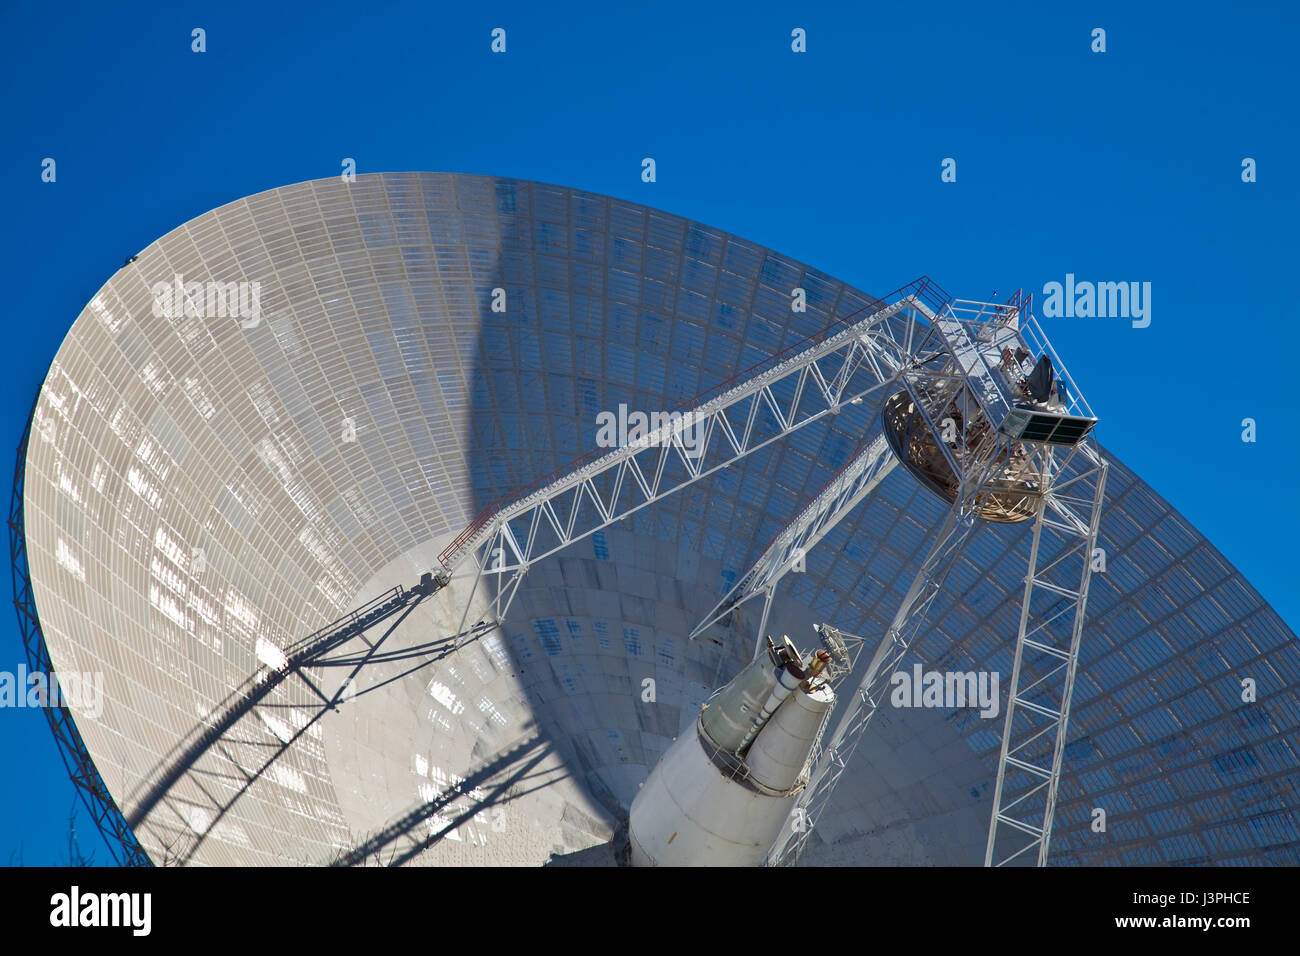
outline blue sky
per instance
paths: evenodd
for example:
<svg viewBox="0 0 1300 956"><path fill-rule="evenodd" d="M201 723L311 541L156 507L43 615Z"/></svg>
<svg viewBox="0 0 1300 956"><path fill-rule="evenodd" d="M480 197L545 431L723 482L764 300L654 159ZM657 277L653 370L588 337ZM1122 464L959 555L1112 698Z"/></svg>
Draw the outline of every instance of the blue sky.
<svg viewBox="0 0 1300 956"><path fill-rule="evenodd" d="M1287 333L1300 240L1295 107L1300 13L1294 4L1097 3L903 4L730 3L562 4L318 3L291 10L274 3L118 5L10 5L0 11L0 72L5 92L0 172L10 365L0 385L0 435L14 448L37 388L73 319L128 255L201 212L258 191L339 173L343 157L356 158L358 172L431 169L542 180L643 202L763 243L879 295L927 273L954 295L977 298L1066 279L1151 282L1151 326L1135 329L1127 318L1046 318L1042 324L1101 419L1098 437L1204 532L1296 630L1300 625L1293 547L1299 531L1296 343ZM0 862L62 863L74 794L40 712L0 710ZM0 621L0 670L15 670L23 654L13 617ZM82 848L109 859L82 812ZM506 54L489 52L492 28L507 30ZM191 28L207 30L207 53L191 53ZM640 181L642 158L656 159L657 183ZM956 159L957 182L940 182L942 159ZM807 31L807 53L790 51L793 28ZM57 182L40 181L43 158L57 160ZM1242 183L1243 158L1256 160L1258 182ZM1257 421L1258 441L1242 442L1242 419ZM1106 29L1106 52L1091 52L1096 27Z"/></svg>

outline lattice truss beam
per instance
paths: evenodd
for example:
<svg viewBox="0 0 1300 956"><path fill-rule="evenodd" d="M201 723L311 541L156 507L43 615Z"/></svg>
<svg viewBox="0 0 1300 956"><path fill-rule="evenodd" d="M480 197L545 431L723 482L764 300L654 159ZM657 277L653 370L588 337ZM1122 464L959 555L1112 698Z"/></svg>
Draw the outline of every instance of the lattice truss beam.
<svg viewBox="0 0 1300 956"><path fill-rule="evenodd" d="M292 740L299 740L317 720L356 692L350 685L364 665L383 658L378 649L423 599L439 591L445 582L427 572L414 588L395 586L353 611L287 648L278 662L262 666L243 685L230 693L209 715L153 767L127 820L132 830L146 824L157 806L166 802L177 819L187 822L173 789L187 775L192 781L211 780L215 765L199 766L202 759L213 753L227 763L221 769L240 781L227 791L195 786L203 802L195 805L212 822L221 821L255 781L260 780L288 748L279 747L266 754L252 752L252 760L240 760L236 754L247 751L248 736L241 722L256 709L282 706L287 683L294 675L311 693L296 692L300 710L314 715L293 734ZM378 641L370 641L341 688L327 693L318 685L320 667L344 662L326 656L395 617ZM181 831L167 852L172 861L186 862L206 837L210 827Z"/></svg>
<svg viewBox="0 0 1300 956"><path fill-rule="evenodd" d="M972 463L988 462L999 442L986 413L976 432L969 415L961 417L960 428L954 420L950 440L943 440L946 416L963 388L981 396L980 405L991 404L989 393L992 389L976 360L978 348L961 324L934 312L927 312L928 326L911 325L905 346L905 364L898 366L897 381L911 393L927 430L940 439L935 442L954 475L962 475ZM871 493L899 462L883 436L877 436L857 453L826 486L777 536L756 562L691 632L692 640L737 607L761 593L766 599L758 630L761 642L776 585L835 525ZM977 401L971 397L962 404L973 407Z"/></svg>
<svg viewBox="0 0 1300 956"><path fill-rule="evenodd" d="M788 822L767 857L768 865L793 864L802 853L808 838L826 810L835 787L886 692L887 684L924 624L929 609L951 567L956 563L977 523L975 518L983 485L997 468L996 460L970 474L955 502L951 505L890 624L879 643L828 743L813 750L807 783Z"/></svg>
<svg viewBox="0 0 1300 956"><path fill-rule="evenodd" d="M488 613L492 620L503 620L530 565L722 469L845 406L856 404L894 380L905 359L913 330L936 315L924 298L931 295L927 281L918 279L891 303L877 302L855 321L841 320L839 330L775 358L775 363L622 447L595 458L513 502L489 508L441 554L442 573L450 579L475 579L468 601L473 602L479 581L489 580L495 586ZM900 337L881 327L888 319L902 319L906 330ZM457 633L463 634L471 606L468 602Z"/></svg>
<svg viewBox="0 0 1300 956"><path fill-rule="evenodd" d="M768 863L790 863L798 858L877 707L885 685L917 635L950 567L955 563L971 533L995 477L1003 474L1012 455L1029 455L1029 451L989 427L988 416L963 415L961 428L944 426L964 388L972 405L984 397L982 388L972 391L969 364L952 344L962 329L941 331L936 317L909 340L909 353L898 375L927 430L945 457L956 483L950 508L871 659L827 744L814 747L807 783L786 826L769 855ZM811 504L784 529L730 596L703 622L697 632L723 615L718 612L764 590L770 603L771 588L789 568L794 547L810 548L876 487L897 461L883 436L868 444ZM967 425L979 420L978 430Z"/></svg>
<svg viewBox="0 0 1300 956"><path fill-rule="evenodd" d="M1052 823L1059 786L1070 711L1105 488L1107 465L1087 443L1067 450L1057 449L1034 527L1000 753L985 860L986 867L1017 862L1045 865L1049 851Z"/></svg>
<svg viewBox="0 0 1300 956"><path fill-rule="evenodd" d="M988 852L1008 841L996 831L1007 826L1032 839L1044 863L1057 788L1091 564L1104 487L1104 464L1086 441L1070 448L1011 439L998 428L1012 409L992 373L988 356L1015 342L1017 313L993 306L993 321L979 326L960 321L951 307L922 331L898 378L914 407L916 432L886 406L885 423L912 455L914 435L935 450L919 459L933 490L951 495L951 507L827 744L813 749L808 781L792 815L768 857L769 864L797 860L878 705L889 678L905 656L947 574L963 550L979 517L1003 520L1035 516L1034 543L1017 648ZM813 544L865 497L833 483L791 523L696 632L722 617L728 609L764 589L770 604L772 586L789 568L793 548ZM850 478L867 477L876 458L869 445L849 464ZM1068 538L1041 561L1039 541L1045 531ZM1043 631L1067 623L1066 637L1045 644ZM1050 614L1031 613L1049 594ZM946 485L934 463L941 459L950 474ZM1028 849L1018 844L1009 851L1013 858ZM1087 409L1080 398L1070 412Z"/></svg>
<svg viewBox="0 0 1300 956"><path fill-rule="evenodd" d="M847 514L876 489L899 462L883 436L877 436L846 464L817 496L776 537L752 567L701 621L689 636L693 640L736 608L760 594L764 596L764 606L758 629L759 641L763 636L776 586L784 576L803 562L808 552Z"/></svg>
<svg viewBox="0 0 1300 956"><path fill-rule="evenodd" d="M926 303L927 282L919 280L891 305L878 304L863 318L800 349L777 356L769 366L622 448L577 464L566 475L483 513L441 555L440 579L474 578L460 628L463 635L478 583L488 578L495 586L488 616L503 619L530 565L727 466L810 423L889 385L901 384L910 398L914 423L884 421L896 441L929 435L934 453L908 446L906 454L929 469L927 483L951 502L947 515L827 744L814 748L808 784L767 862L793 862L802 851L878 704L889 676L908 651L934 599L980 517L1003 520L1035 519L986 863L1011 862L1037 847L1039 865L1046 861L1104 485L1105 464L1085 440L1070 448L1011 438L1000 428L1012 410L1003 385L993 376L994 356L1015 340L1029 341L1035 354L1051 349L1034 324L1017 328L1022 304ZM776 538L752 568L695 629L693 637L756 594L765 594L764 624L776 584L830 529L879 485L904 452L881 437L868 444ZM1091 416L1070 381L1067 414ZM882 322L901 313L906 320L901 335L882 334ZM1062 536L1060 546L1042 547L1045 537Z"/></svg>
<svg viewBox="0 0 1300 956"><path fill-rule="evenodd" d="M1106 464L1087 442L1069 449L1040 445L1028 450L1030 465L1043 479L1043 491L1038 503L1009 692L985 865L1003 865L1036 850L1031 859L1045 866L1068 726L1068 718L1104 494ZM769 864L794 863L800 856L850 758L884 695L888 680L907 653L946 574L966 546L986 490L1004 458L996 453L981 477L970 476L954 502L827 745L813 751L808 783L789 822L768 857Z"/></svg>

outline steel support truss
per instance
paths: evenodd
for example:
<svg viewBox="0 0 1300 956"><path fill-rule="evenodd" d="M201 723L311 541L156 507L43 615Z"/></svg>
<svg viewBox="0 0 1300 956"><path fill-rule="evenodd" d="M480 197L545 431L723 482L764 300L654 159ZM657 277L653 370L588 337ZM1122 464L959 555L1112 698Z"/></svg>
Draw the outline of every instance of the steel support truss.
<svg viewBox="0 0 1300 956"><path fill-rule="evenodd" d="M997 774L985 860L985 866L999 866L1018 861L1044 865L1047 861L1091 575L1093 570L1108 464L1087 443L1067 449L1055 449L1046 491L1035 518Z"/></svg>
<svg viewBox="0 0 1300 956"><path fill-rule="evenodd" d="M943 581L990 502L1021 498L1036 510L985 864L1011 863L1036 848L1039 866L1046 861L1107 467L1086 441L1067 449L1008 438L999 429L1010 407L985 353L1018 333L1010 321L1021 313L1021 301L988 307L994 320L972 337L969 302L959 306L922 278L883 301L876 301L706 394L623 447L587 457L485 510L439 556L440 565L411 590L400 589L295 646L289 662L306 661L378 619L404 610L458 578L474 580L454 643L459 648L480 581L494 583L488 617L502 621L531 565L774 442L887 386L904 387L955 482L946 516L828 743L814 748L807 786L767 862L792 862L798 857L879 702L883 686L912 643ZM873 491L900 460L882 435L866 445L774 540L751 569L696 628L692 638L759 593L766 597L758 636L761 641L776 585L842 518ZM114 855L121 863L148 865L149 859L106 789L66 707L46 709L68 771ZM30 418L19 449L10 518L15 600L30 667L52 673L27 570L22 501ZM1007 483L1008 463L1039 479L1027 493Z"/></svg>
<svg viewBox="0 0 1300 956"><path fill-rule="evenodd" d="M783 831L767 857L767 865L793 864L802 853L809 835L816 826L828 804L833 791L885 693L888 681L924 623L929 607L941 589L945 576L963 550L976 524L976 514L984 483L997 464L992 462L986 468L972 473L948 511L890 624L879 643L828 743L813 752L807 783Z"/></svg>
<svg viewBox="0 0 1300 956"><path fill-rule="evenodd" d="M271 697L272 693L295 674L329 710L335 709L346 693L342 688L331 697L322 692L308 674L309 670L326 662L326 655L395 617L397 622L389 627L389 633L412 613L420 602L441 590L447 582L427 571L414 587L395 586L356 609L288 647L275 666L263 665L240 687L227 696L202 724L187 734L156 766L147 778L148 785L126 821L133 827L141 826L157 806L167 798L175 784L195 768L199 759L219 745L245 716ZM276 753L246 781L245 787L224 805L214 799L212 810L221 818L254 780L259 778L280 754ZM369 659L363 655L363 664Z"/></svg>
<svg viewBox="0 0 1300 956"><path fill-rule="evenodd" d="M805 509L779 533L753 566L702 620L689 636L693 640L736 608L760 594L765 598L758 628L757 642L762 642L776 586L786 574L802 565L807 553L852 509L874 491L899 462L883 436L878 436L848 462Z"/></svg>
<svg viewBox="0 0 1300 956"><path fill-rule="evenodd" d="M1104 495L1107 464L1088 442L1072 448L1040 447L1034 455L1046 480L1032 531L1029 565L1023 597L984 865L1000 866L1031 855L1038 866L1046 864L1064 754L1069 714ZM830 796L885 692L887 682L907 652L946 573L963 549L974 526L980 489L972 486L950 509L893 620L862 677L853 698L826 747L813 753L808 783L786 827L767 858L770 866L794 863L829 802Z"/></svg>
<svg viewBox="0 0 1300 956"><path fill-rule="evenodd" d="M1013 410L989 360L1006 346L1026 340L1037 354L1051 349L1028 315L1023 332L1016 327L1023 302L1007 305L955 302L920 335L896 378L905 386L919 420L958 486L945 490L937 472L926 478L933 490L953 496L945 518L827 745L813 748L807 783L783 832L768 855L768 864L793 863L801 854L857 744L875 712L888 679L908 651L945 576L963 550L978 519L1016 520L1034 516L1030 562L1023 599L985 865L1006 863L1036 848L1038 865L1046 861L1104 489L1106 465L1086 440L1073 447L1015 440L999 428ZM753 567L701 622L692 638L759 593L766 596L757 639L764 636L772 595L778 582L824 535L875 488L897 460L878 439L864 448L800 514L783 529ZM1072 398L1062 412L1091 420L1091 413L1052 352Z"/></svg>
<svg viewBox="0 0 1300 956"><path fill-rule="evenodd" d="M884 301L873 302L819 334L756 366L653 429L615 450L578 460L562 477L537 483L536 490L522 492L488 508L440 554L441 573L448 578L474 579L458 631L463 636L479 581L491 581L496 587L487 612L491 620L503 620L529 566L728 466L827 415L836 414L894 381L906 358L915 329L924 329L949 299L926 279L919 279ZM903 335L892 334L883 324L892 319L905 323Z"/></svg>

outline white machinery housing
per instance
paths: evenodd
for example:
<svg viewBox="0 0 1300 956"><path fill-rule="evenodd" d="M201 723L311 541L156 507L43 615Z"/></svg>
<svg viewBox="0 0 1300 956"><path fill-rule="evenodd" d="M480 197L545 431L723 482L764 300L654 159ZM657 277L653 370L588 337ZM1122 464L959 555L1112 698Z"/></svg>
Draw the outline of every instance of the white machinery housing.
<svg viewBox="0 0 1300 956"><path fill-rule="evenodd" d="M629 838L632 865L700 865L749 866L761 864L789 817L807 780L810 759L836 698L832 689L820 676L832 658L822 649L804 661L787 637L779 649L768 639L768 647L705 704L690 731L678 737L651 773L630 807Z"/></svg>

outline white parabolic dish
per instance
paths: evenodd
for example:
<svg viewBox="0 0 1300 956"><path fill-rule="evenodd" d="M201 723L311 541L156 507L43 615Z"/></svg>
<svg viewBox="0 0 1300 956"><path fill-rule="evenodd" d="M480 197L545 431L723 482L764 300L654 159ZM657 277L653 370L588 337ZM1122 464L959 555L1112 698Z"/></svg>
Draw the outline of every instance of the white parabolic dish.
<svg viewBox="0 0 1300 956"><path fill-rule="evenodd" d="M125 815L136 813L181 742L284 648L394 585L410 586L482 507L592 449L602 411L670 409L861 306L871 298L801 263L715 229L628 202L554 186L477 176L405 173L313 181L258 194L206 213L154 242L107 282L78 318L55 357L35 409L25 475L26 538L36 601L56 672L104 673L103 714L74 713L89 752ZM782 526L858 448L880 410L868 404L821 422L531 569L505 623L450 654L445 646L469 594L463 582L423 603L384 640L335 710L322 707L370 648L355 640L333 665L287 681L183 772L134 829L154 861L218 865L293 863L539 864L554 860L609 862L606 846L651 766L752 650L754 622L741 616L694 643L685 636ZM1055 862L1300 862L1293 795L1300 658L1294 636L1243 578L1159 496L1113 458L1102 537L1110 567L1094 579L1053 844ZM982 859L1001 724L970 709L889 708L877 716L806 855L808 862L978 864ZM772 625L810 644L816 620L859 634L881 633L943 507L900 468L783 583ZM1008 672L1027 537L1014 528L985 527L955 571L913 653L930 668ZM257 316L156 315L154 285L259 282ZM1240 678L1248 664L1272 702L1241 717ZM1088 827L1096 805L1121 807L1103 841ZM807 289L807 312L790 311L792 288ZM505 311L493 311L494 289L505 289ZM914 277L886 276L884 290Z"/></svg>

